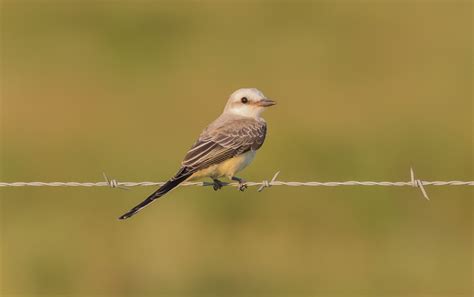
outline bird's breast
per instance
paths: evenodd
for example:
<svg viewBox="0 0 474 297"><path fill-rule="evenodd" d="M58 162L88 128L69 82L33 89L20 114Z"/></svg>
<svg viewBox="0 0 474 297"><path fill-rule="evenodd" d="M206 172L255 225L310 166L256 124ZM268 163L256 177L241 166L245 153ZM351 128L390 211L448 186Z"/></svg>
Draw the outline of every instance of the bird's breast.
<svg viewBox="0 0 474 297"><path fill-rule="evenodd" d="M216 178L223 177L231 177L242 170L250 164L253 160L257 151L250 151L232 158L199 171L195 173L191 176L191 179L198 179L206 177Z"/></svg>

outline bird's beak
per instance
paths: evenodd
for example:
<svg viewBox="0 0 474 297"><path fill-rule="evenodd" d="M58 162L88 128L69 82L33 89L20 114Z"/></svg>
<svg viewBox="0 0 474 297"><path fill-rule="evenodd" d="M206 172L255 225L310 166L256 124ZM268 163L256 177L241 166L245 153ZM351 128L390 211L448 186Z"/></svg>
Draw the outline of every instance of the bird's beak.
<svg viewBox="0 0 474 297"><path fill-rule="evenodd" d="M275 105L276 103L275 101L267 98L263 98L265 99L261 99L261 100L257 102L258 106L264 107L267 107Z"/></svg>

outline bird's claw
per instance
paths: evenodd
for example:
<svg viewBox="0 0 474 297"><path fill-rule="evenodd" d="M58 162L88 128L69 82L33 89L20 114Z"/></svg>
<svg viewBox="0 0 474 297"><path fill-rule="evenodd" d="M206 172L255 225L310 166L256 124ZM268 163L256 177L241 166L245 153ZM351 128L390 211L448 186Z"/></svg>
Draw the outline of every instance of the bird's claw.
<svg viewBox="0 0 474 297"><path fill-rule="evenodd" d="M238 190L242 192L246 190L248 187L246 183L244 182L240 183L239 182L238 189Z"/></svg>
<svg viewBox="0 0 474 297"><path fill-rule="evenodd" d="M238 182L238 186L237 187L239 191L243 192L248 187L245 180L244 179L233 176L232 178L231 176L231 179Z"/></svg>
<svg viewBox="0 0 474 297"><path fill-rule="evenodd" d="M227 184L218 180L213 180L214 184L213 182L213 187L214 191L218 191L219 190Z"/></svg>

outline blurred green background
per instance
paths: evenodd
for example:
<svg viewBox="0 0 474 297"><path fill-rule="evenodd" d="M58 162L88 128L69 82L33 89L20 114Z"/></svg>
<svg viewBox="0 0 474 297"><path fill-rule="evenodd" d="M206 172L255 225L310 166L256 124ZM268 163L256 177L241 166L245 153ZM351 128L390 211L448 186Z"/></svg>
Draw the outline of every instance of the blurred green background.
<svg viewBox="0 0 474 297"><path fill-rule="evenodd" d="M383 1L291 2L1 1L1 181L100 181L102 171L121 181L162 181L174 174L182 158L201 130L221 112L229 94L239 87L257 87L280 104L264 114L270 128L267 140L253 164L241 175L248 180L268 179L279 169L281 181L408 180L410 165L423 180L473 180L472 31L473 5L471 1ZM216 193L209 188L179 188L130 221L120 222L115 218L143 199L154 188L134 188L130 192L103 188L1 188L1 296L469 296L473 295L473 215L472 189L465 187L426 187L432 201L424 200L419 190L406 187L362 187L306 188L275 187L257 194L255 187L242 194L230 187Z"/></svg>

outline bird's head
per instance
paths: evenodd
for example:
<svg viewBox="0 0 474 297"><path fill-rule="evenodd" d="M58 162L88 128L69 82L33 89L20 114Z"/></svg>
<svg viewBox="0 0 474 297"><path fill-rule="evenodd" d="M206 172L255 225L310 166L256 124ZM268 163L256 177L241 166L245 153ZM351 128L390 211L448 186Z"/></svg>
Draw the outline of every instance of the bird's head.
<svg viewBox="0 0 474 297"><path fill-rule="evenodd" d="M238 90L231 94L225 107L224 113L228 113L242 116L247 117L256 118L260 117L260 114L268 107L272 106L276 104L276 102L272 100L265 97L262 92L257 89L253 88L243 88Z"/></svg>

